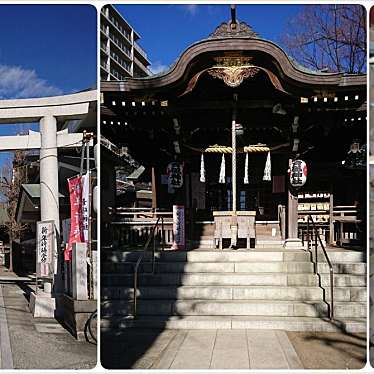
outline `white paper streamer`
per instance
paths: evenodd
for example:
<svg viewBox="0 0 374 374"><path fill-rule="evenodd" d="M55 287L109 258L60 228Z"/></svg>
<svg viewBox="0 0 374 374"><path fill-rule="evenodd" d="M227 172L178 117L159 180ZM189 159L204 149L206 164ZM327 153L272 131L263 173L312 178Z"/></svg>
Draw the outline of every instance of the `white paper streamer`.
<svg viewBox="0 0 374 374"><path fill-rule="evenodd" d="M245 169L244 180L244 184L249 184L248 166L248 153L246 153L245 160Z"/></svg>
<svg viewBox="0 0 374 374"><path fill-rule="evenodd" d="M223 153L222 155L222 159L220 169L219 183L225 183L225 158Z"/></svg>
<svg viewBox="0 0 374 374"><path fill-rule="evenodd" d="M205 183L206 179L205 178L205 173L204 156L202 152L201 156L200 173L200 182Z"/></svg>
<svg viewBox="0 0 374 374"><path fill-rule="evenodd" d="M264 172L263 181L271 181L271 163L270 152L268 152L265 167Z"/></svg>

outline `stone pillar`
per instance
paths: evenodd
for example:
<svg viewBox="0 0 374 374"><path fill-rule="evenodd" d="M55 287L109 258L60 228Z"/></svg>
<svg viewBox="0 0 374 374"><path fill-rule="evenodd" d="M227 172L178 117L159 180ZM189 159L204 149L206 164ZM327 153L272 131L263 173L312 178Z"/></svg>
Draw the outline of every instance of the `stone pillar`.
<svg viewBox="0 0 374 374"><path fill-rule="evenodd" d="M55 252L53 258L54 288L54 292L58 292L61 291L58 273L58 250L57 246L59 242L60 228L59 210L58 175L57 141L57 119L53 116L45 116L40 121L41 146L40 151L40 203L41 221L54 221L56 232L56 239L54 244Z"/></svg>
<svg viewBox="0 0 374 374"><path fill-rule="evenodd" d="M298 238L298 201L297 192L292 189L288 181L288 198L287 221L287 238L284 245L287 248L292 248L299 249L303 248L301 239ZM291 164L292 160L289 160L289 164Z"/></svg>
<svg viewBox="0 0 374 374"><path fill-rule="evenodd" d="M93 251L92 252L92 257L91 262L92 260L93 281L93 296L94 300L97 300L97 280L98 276L97 267L97 251L95 250Z"/></svg>
<svg viewBox="0 0 374 374"><path fill-rule="evenodd" d="M72 295L75 300L88 300L88 293L87 270L87 243L74 243L72 253Z"/></svg>

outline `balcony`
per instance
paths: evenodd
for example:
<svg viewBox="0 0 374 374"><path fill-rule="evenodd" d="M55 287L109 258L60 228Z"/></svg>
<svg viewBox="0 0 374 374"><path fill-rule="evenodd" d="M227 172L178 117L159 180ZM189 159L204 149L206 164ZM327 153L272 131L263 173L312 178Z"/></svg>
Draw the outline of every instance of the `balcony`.
<svg viewBox="0 0 374 374"><path fill-rule="evenodd" d="M107 54L109 54L109 50L106 44L107 43L100 43L100 47L102 51L103 51Z"/></svg>
<svg viewBox="0 0 374 374"><path fill-rule="evenodd" d="M140 69L148 76L152 75L153 73L138 59L134 56L134 68L135 66L135 65Z"/></svg>
<svg viewBox="0 0 374 374"><path fill-rule="evenodd" d="M121 68L126 71L130 76L131 74L131 65L129 64L125 64L127 63L118 57L115 53L111 52L110 56L112 60L113 61Z"/></svg>
<svg viewBox="0 0 374 374"><path fill-rule="evenodd" d="M128 32L128 31L121 27L117 20L115 20L110 14L108 18L107 16L106 18L115 29L118 32L131 44L131 33Z"/></svg>
<svg viewBox="0 0 374 374"><path fill-rule="evenodd" d="M109 33L109 38L116 47L130 59L131 59L131 52L126 46L122 45L122 43L111 33Z"/></svg>
<svg viewBox="0 0 374 374"><path fill-rule="evenodd" d="M146 52L142 49L138 43L134 42L134 49L147 61L149 61Z"/></svg>
<svg viewBox="0 0 374 374"><path fill-rule="evenodd" d="M100 64L103 69L108 72L110 71L109 64L105 63L106 62L101 62Z"/></svg>
<svg viewBox="0 0 374 374"><path fill-rule="evenodd" d="M109 35L109 31L107 27L101 24L100 28L101 32L102 32L107 36Z"/></svg>

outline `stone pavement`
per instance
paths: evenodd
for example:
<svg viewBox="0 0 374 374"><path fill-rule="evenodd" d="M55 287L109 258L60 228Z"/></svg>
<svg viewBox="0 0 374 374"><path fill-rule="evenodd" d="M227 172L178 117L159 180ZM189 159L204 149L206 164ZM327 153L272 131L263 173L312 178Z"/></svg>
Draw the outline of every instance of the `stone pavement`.
<svg viewBox="0 0 374 374"><path fill-rule="evenodd" d="M0 273L0 369L58 369L89 369L95 367L97 362L96 355L97 349L96 345L76 341L55 319L34 319L29 311L26 297L30 290L29 282L17 280L17 282L7 280L8 276L17 278L16 274L8 274Z"/></svg>
<svg viewBox="0 0 374 374"><path fill-rule="evenodd" d="M128 329L121 333L107 332L102 333L101 342L101 362L104 367L110 369L259 369L312 369L333 368L340 369L364 367L366 362L366 338L364 334L350 335L339 333L308 333L288 332L277 330L178 330Z"/></svg>

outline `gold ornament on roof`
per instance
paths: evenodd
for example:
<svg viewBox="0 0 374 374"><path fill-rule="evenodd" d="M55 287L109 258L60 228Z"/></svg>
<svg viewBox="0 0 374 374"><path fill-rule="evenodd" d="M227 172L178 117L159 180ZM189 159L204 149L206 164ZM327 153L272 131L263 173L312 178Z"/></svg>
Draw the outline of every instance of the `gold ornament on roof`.
<svg viewBox="0 0 374 374"><path fill-rule="evenodd" d="M218 57L213 59L218 63L211 68L207 70L207 73L213 77L223 80L226 85L233 88L238 86L242 83L244 79L250 78L256 75L260 70L260 69L251 64L252 57L249 57L237 55L228 56Z"/></svg>

